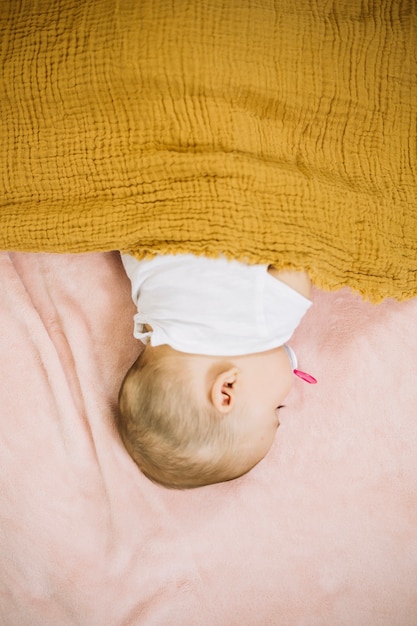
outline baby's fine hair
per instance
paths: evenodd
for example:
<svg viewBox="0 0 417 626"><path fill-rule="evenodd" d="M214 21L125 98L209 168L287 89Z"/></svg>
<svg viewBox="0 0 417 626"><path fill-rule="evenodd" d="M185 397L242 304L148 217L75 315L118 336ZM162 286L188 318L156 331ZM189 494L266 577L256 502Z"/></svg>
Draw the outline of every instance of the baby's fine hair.
<svg viewBox="0 0 417 626"><path fill-rule="evenodd" d="M188 361L171 354L159 354L158 350L146 347L126 375L119 392L119 410L117 426L125 447L142 472L151 480L166 487L181 489L196 487L232 479L245 472L236 472L236 458L238 454L235 441L234 420L232 415L221 416L208 400L195 397L190 381Z"/></svg>

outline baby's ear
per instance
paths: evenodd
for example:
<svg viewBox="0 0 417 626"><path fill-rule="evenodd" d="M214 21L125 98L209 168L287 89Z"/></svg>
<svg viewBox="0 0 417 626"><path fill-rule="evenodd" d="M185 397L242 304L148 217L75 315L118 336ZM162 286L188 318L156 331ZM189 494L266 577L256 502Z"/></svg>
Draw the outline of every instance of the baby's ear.
<svg viewBox="0 0 417 626"><path fill-rule="evenodd" d="M213 383L210 394L210 398L213 405L221 414L227 414L234 408L236 400L236 383L239 371L235 366L231 368L223 371L217 375Z"/></svg>

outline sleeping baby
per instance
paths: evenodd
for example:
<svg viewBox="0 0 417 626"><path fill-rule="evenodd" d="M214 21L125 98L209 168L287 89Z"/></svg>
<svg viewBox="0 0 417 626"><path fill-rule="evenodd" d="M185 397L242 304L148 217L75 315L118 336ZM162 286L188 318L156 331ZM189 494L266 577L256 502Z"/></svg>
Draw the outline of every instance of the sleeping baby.
<svg viewBox="0 0 417 626"><path fill-rule="evenodd" d="M118 429L128 451L144 474L153 481L171 488L190 488L233 479L247 472L263 458L271 446L279 423L279 411L292 386L294 374L309 382L316 382L314 378L298 370L294 352L286 343L310 306L310 280L305 272L281 271L267 265L250 265L221 258L215 259L190 255L168 255L140 261L122 253L122 261L132 284L132 297L139 311L134 318L134 336L146 345L124 378L119 395Z"/></svg>

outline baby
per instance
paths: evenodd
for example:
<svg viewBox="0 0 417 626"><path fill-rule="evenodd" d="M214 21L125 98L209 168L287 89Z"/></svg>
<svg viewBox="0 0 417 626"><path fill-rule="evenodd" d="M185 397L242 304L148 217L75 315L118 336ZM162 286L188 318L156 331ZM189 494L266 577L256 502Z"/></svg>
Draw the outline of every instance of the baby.
<svg viewBox="0 0 417 626"><path fill-rule="evenodd" d="M263 458L272 444L279 422L279 410L292 385L294 373L312 383L315 379L297 370L294 352L285 344L310 306L310 280L305 272L279 271L267 265L248 265L223 258L213 259L190 255L158 256L150 260L139 261L123 253L122 261L132 284L132 297L138 308L134 321L134 335L146 346L125 377L119 395L118 429L126 448L144 474L154 481L167 487L189 488L233 479L247 472Z"/></svg>

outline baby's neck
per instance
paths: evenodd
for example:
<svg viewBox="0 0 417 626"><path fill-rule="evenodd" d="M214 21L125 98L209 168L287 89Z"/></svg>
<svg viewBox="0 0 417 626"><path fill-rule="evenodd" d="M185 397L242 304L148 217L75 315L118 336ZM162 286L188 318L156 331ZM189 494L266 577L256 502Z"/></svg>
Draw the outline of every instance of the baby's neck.
<svg viewBox="0 0 417 626"><path fill-rule="evenodd" d="M268 266L268 273L278 280L284 283L310 300L311 294L311 281L306 271L279 270L272 266Z"/></svg>

